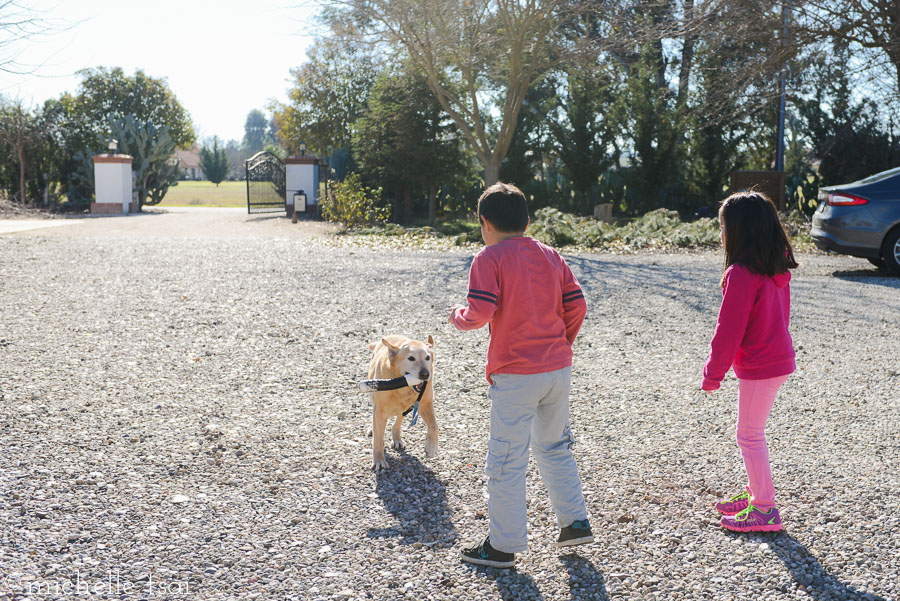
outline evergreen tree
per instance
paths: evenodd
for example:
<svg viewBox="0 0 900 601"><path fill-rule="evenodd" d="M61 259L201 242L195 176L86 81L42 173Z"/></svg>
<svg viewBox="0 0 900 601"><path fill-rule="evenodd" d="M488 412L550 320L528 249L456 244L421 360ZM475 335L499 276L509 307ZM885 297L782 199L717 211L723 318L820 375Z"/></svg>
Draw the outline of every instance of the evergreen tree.
<svg viewBox="0 0 900 601"><path fill-rule="evenodd" d="M352 144L358 153L360 169L367 176L382 186L386 195L394 200L395 210L391 213L408 223L413 213L413 196L428 197L428 219L433 220L437 211L436 200L438 187L460 178L466 167L465 157L456 128L443 113L439 104L428 88L424 77L407 68L399 73L383 72L377 77L368 100L368 110L357 122Z"/></svg>
<svg viewBox="0 0 900 601"><path fill-rule="evenodd" d="M254 109L249 112L245 121L245 134L243 140L243 145L248 154L252 155L263 150L267 142L267 131L269 123L262 111L258 109Z"/></svg>
<svg viewBox="0 0 900 601"><path fill-rule="evenodd" d="M228 157L224 148L220 147L218 138L214 136L212 147L208 145L201 148L200 153L200 165L206 178L217 186L226 178L230 166Z"/></svg>

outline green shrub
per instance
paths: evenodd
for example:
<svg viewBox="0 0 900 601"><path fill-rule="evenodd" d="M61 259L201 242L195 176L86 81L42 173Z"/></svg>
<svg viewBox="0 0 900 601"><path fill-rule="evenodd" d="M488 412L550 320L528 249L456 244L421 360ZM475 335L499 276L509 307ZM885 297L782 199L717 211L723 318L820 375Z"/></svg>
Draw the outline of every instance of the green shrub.
<svg viewBox="0 0 900 601"><path fill-rule="evenodd" d="M705 218L683 224L676 211L658 209L647 213L643 216L619 226L563 213L554 208L545 208L537 211L528 233L534 237L552 246L576 245L591 248L607 249L661 247L704 247L719 245L719 225L715 218Z"/></svg>
<svg viewBox="0 0 900 601"><path fill-rule="evenodd" d="M390 206L378 206L382 192L381 188L374 189L363 186L358 174L351 173L342 181L332 184L329 195L321 202L321 214L326 221L342 223L346 228L351 228L384 224L390 217Z"/></svg>
<svg viewBox="0 0 900 601"><path fill-rule="evenodd" d="M535 218L529 229L529 235L551 246L559 247L577 244L578 240L578 234L577 230L578 224L576 216L564 213L555 208L545 207L535 211Z"/></svg>

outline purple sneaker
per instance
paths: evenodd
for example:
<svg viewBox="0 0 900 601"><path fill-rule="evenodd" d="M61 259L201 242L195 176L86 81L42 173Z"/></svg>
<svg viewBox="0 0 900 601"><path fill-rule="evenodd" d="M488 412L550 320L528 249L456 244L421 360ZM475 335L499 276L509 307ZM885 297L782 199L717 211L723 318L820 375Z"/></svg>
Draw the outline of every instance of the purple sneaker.
<svg viewBox="0 0 900 601"><path fill-rule="evenodd" d="M782 527L779 510L773 507L768 512L764 512L751 504L745 509L734 516L726 516L721 519L720 524L727 529L738 532L767 532L780 531Z"/></svg>
<svg viewBox="0 0 900 601"><path fill-rule="evenodd" d="M745 490L738 494L726 500L721 500L715 504L715 509L722 514L728 516L733 516L746 509L749 504L750 498L750 491L748 487L745 487Z"/></svg>

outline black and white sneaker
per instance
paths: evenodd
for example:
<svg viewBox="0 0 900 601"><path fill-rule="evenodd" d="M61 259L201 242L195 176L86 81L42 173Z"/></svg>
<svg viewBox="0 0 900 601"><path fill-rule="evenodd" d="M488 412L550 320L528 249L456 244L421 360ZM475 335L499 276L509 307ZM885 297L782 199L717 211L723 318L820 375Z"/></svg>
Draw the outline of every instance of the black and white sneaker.
<svg viewBox="0 0 900 601"><path fill-rule="evenodd" d="M565 547L585 544L593 542L594 538L590 526L589 522L586 518L585 520L578 520L574 522L569 526L562 528L559 536L554 546L559 547Z"/></svg>
<svg viewBox="0 0 900 601"><path fill-rule="evenodd" d="M490 544L488 535L483 540L461 549L461 557L462 561L474 564L499 568L512 568L515 564L515 554L501 551L494 549Z"/></svg>

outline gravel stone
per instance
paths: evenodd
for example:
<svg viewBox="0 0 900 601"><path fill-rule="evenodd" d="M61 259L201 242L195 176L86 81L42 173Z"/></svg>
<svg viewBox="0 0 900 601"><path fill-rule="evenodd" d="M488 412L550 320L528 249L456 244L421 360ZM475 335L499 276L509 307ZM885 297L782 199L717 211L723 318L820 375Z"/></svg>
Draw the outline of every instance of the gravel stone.
<svg viewBox="0 0 900 601"><path fill-rule="evenodd" d="M589 314L576 344L571 405L575 450L597 542L570 550L552 548L558 529L535 465L528 473L529 549L511 572L461 564L458 548L487 530L484 471L489 413L484 367L488 331L458 332L446 322L450 305L464 301L473 248L453 248L449 243L331 236L329 225L225 210L168 211L134 216L77 219L71 226L0 234L0 600L96 598L137 599L302 599L559 600L900 599L900 514L895 510L900 464L900 282L853 258L804 253L794 274L792 326L799 368L782 389L768 425L773 474L786 531L778 534L737 535L722 530L712 506L716 499L741 489L745 476L734 438L737 383L730 376L713 396L699 392L700 376L721 298L719 253L566 254L587 295ZM366 374L370 343L389 332L436 340L436 412L441 431L439 456L425 458L423 424L404 427L405 451L387 450L388 470L371 472L370 401L354 387Z"/></svg>

